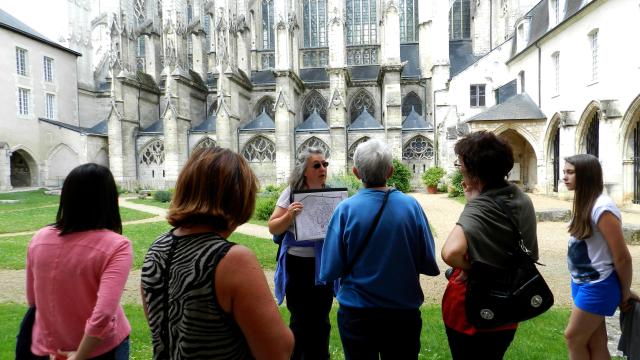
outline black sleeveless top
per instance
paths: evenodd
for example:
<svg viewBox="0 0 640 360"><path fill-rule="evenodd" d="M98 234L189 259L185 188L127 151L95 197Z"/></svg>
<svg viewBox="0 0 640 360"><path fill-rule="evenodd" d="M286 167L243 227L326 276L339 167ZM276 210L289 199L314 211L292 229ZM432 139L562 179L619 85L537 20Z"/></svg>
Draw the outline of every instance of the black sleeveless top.
<svg viewBox="0 0 640 360"><path fill-rule="evenodd" d="M216 297L215 284L215 271L220 261L234 244L214 233L194 234L180 237L168 232L154 241L145 257L141 275L143 293L148 305L148 320L152 334L154 359L162 360L193 359L253 359L245 338L234 319L221 308Z"/></svg>

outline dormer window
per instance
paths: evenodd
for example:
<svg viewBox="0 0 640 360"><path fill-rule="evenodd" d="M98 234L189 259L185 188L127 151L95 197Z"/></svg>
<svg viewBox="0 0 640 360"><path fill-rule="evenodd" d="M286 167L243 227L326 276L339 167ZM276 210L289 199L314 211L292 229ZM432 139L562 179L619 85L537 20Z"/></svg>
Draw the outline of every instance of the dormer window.
<svg viewBox="0 0 640 360"><path fill-rule="evenodd" d="M528 45L529 39L529 26L530 18L522 18L517 24L517 51L519 52L523 50Z"/></svg>
<svg viewBox="0 0 640 360"><path fill-rule="evenodd" d="M561 22L562 18L562 0L550 0L549 3L549 28L553 28L554 27Z"/></svg>

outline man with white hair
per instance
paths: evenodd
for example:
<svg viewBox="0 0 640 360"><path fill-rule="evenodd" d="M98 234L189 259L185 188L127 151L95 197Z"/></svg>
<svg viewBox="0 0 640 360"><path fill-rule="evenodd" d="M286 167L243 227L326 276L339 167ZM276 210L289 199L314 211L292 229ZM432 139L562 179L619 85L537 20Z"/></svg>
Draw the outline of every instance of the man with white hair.
<svg viewBox="0 0 640 360"><path fill-rule="evenodd" d="M376 359L381 358L406 359L417 359L420 348L420 334L422 323L419 308L425 299L419 281L419 274L435 276L440 273L435 260L434 242L424 211L415 199L387 186L387 181L393 173L391 153L387 145L378 140L370 140L359 145L355 151L353 172L363 183L364 187L354 196L340 203L334 213L328 227L321 261L320 280L331 281L341 277L341 286L336 296L340 306L338 313L338 325L346 359Z"/></svg>

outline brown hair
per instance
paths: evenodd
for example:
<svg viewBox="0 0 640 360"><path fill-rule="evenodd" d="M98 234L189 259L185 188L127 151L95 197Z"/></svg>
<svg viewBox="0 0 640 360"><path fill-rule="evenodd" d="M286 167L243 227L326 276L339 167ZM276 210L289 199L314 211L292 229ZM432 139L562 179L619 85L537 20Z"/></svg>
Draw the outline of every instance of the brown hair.
<svg viewBox="0 0 640 360"><path fill-rule="evenodd" d="M597 157L587 154L579 154L565 158L565 161L575 167L575 192L573 204L573 216L569 226L569 233L577 239L585 239L591 236L593 232L591 224L591 214L594 204L603 191L603 178L601 165Z"/></svg>
<svg viewBox="0 0 640 360"><path fill-rule="evenodd" d="M469 134L457 142L454 147L455 154L459 156L464 163L465 169L469 177L478 179L485 184L484 189L501 187L507 184L505 179L513 167L514 161L512 148L505 140L498 137L493 132L481 131L477 131Z"/></svg>
<svg viewBox="0 0 640 360"><path fill-rule="evenodd" d="M245 223L251 216L254 210L258 185L258 181L245 159L238 154L226 149L216 147L196 150L190 157L179 175L176 186L176 190L167 215L168 222L174 227L191 226L201 224L212 225L217 231L224 231Z"/></svg>

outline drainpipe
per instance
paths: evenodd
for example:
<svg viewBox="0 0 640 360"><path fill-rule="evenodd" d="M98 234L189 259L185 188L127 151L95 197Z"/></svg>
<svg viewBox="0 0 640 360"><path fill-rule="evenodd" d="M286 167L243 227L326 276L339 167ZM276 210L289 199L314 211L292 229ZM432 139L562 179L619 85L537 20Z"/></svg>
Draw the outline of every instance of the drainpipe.
<svg viewBox="0 0 640 360"><path fill-rule="evenodd" d="M536 41L535 45L538 50L538 107L541 108L541 85L542 81L541 70L541 49L538 43Z"/></svg>
<svg viewBox="0 0 640 360"><path fill-rule="evenodd" d="M444 88L433 91L433 111L434 133L434 141L435 155L434 160L435 166L439 166L439 125L437 121L437 108L436 97L437 93L443 92L448 90L447 88Z"/></svg>

